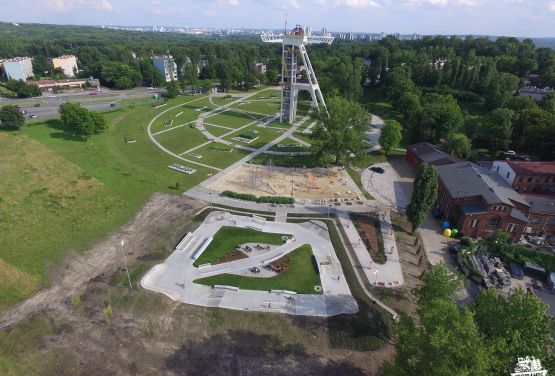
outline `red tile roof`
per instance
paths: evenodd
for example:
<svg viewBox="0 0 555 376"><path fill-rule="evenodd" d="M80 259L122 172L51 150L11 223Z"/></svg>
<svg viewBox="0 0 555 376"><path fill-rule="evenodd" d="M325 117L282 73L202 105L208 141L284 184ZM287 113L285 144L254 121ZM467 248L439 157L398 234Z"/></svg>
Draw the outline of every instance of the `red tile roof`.
<svg viewBox="0 0 555 376"><path fill-rule="evenodd" d="M547 162L515 161L506 161L517 175L555 175L555 162Z"/></svg>

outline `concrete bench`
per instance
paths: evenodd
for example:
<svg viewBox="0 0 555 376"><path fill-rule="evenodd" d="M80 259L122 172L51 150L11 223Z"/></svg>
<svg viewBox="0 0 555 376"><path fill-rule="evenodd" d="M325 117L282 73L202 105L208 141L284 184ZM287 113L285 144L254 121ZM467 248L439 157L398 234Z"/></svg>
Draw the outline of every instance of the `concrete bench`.
<svg viewBox="0 0 555 376"><path fill-rule="evenodd" d="M190 243L194 238L194 237L190 231L187 235L185 235L178 245L177 245L175 249L178 250L184 250Z"/></svg>
<svg viewBox="0 0 555 376"><path fill-rule="evenodd" d="M233 291L239 292L241 290L238 287L225 285L214 285L213 288L216 289L223 289Z"/></svg>
<svg viewBox="0 0 555 376"><path fill-rule="evenodd" d="M191 256L192 260L196 260L208 246L212 240L214 238L212 237L208 238L206 238L195 251Z"/></svg>

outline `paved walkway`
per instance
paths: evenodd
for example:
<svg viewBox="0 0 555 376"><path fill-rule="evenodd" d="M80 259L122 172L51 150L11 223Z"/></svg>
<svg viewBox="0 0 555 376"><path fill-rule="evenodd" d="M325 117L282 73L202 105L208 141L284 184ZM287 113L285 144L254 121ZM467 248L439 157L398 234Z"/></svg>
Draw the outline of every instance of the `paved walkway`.
<svg viewBox="0 0 555 376"><path fill-rule="evenodd" d="M397 287L403 284L404 282L395 239L392 229L388 210L386 215L380 214L380 227L384 241L384 246L387 258L386 264L376 264L372 259L365 245L347 212L337 212L340 222L355 252L358 262L362 269L366 278L370 284L388 287Z"/></svg>
<svg viewBox="0 0 555 376"><path fill-rule="evenodd" d="M162 293L175 300L190 304L211 307L216 307L247 311L257 311L287 313L292 315L319 316L325 317L340 314L352 314L358 312L358 306L351 294L340 264L332 245L325 225L315 221L299 224L279 222L266 222L259 218L233 215L222 212L212 212L194 233L186 236L166 261L153 267L141 280L141 284L144 288ZM241 290L232 286L206 286L193 283L196 279L224 273L246 272L249 268L256 267L261 268L269 262L289 253L304 244L310 244L320 270L321 285L323 294L298 294L288 291L267 291ZM253 227L265 232L291 234L294 239L280 246L247 258L222 264L194 267L193 263L209 244L214 234L223 226Z"/></svg>

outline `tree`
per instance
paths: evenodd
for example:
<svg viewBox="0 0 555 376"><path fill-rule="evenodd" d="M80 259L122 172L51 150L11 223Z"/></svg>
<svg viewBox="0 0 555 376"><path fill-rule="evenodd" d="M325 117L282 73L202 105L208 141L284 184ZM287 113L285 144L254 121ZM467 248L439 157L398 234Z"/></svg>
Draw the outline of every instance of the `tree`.
<svg viewBox="0 0 555 376"><path fill-rule="evenodd" d="M168 98L176 98L179 94L179 89L177 81L173 81L173 80L166 84L166 92L165 96Z"/></svg>
<svg viewBox="0 0 555 376"><path fill-rule="evenodd" d="M396 149L399 145L402 139L402 128L400 123L395 120L386 120L385 125L382 127L379 142L384 150L387 156L390 150Z"/></svg>
<svg viewBox="0 0 555 376"><path fill-rule="evenodd" d="M413 233L417 230L424 221L426 214L430 209L437 197L438 183L438 174L435 166L425 163L421 163L418 167L416 176L413 187L413 191L411 201L407 207L406 215L411 223Z"/></svg>
<svg viewBox="0 0 555 376"><path fill-rule="evenodd" d="M416 295L419 300L419 304L423 305L432 302L437 299L450 301L454 301L456 292L461 284L456 275L454 274L445 267L443 263L433 265L432 263L427 271L422 278L423 283L420 287L416 289Z"/></svg>
<svg viewBox="0 0 555 376"><path fill-rule="evenodd" d="M503 108L497 108L488 114L488 119L481 131L482 135L486 140L492 152L497 152L501 150L506 150L510 143L513 127L512 123L515 116L515 112L509 109Z"/></svg>
<svg viewBox="0 0 555 376"><path fill-rule="evenodd" d="M12 91L14 97L16 96L19 98L25 98L29 97L40 96L42 93L40 89L37 85L28 84L22 80L16 80L10 79L5 84L6 88Z"/></svg>
<svg viewBox="0 0 555 376"><path fill-rule="evenodd" d="M397 102L396 106L406 119L412 118L421 108L421 103L419 95L413 92L409 92L402 94Z"/></svg>
<svg viewBox="0 0 555 376"><path fill-rule="evenodd" d="M461 133L454 133L449 139L447 144L447 148L450 153L458 158L462 159L466 159L469 157L471 149L472 148L470 139Z"/></svg>
<svg viewBox="0 0 555 376"><path fill-rule="evenodd" d="M451 95L444 95L433 93L424 95L422 108L417 112L413 118L409 119L410 123L410 130L412 142L425 141L436 143L443 140L447 140L456 132L462 128L464 121L460 108L456 99Z"/></svg>
<svg viewBox="0 0 555 376"><path fill-rule="evenodd" d="M77 104L67 102L59 106L59 111L63 125L67 130L72 132L75 134L87 137L96 133L100 133L106 129L106 121L100 113L90 111Z"/></svg>
<svg viewBox="0 0 555 376"><path fill-rule="evenodd" d="M555 92L550 92L547 96L543 98L540 104L542 108L546 111L551 113L555 115Z"/></svg>
<svg viewBox="0 0 555 376"><path fill-rule="evenodd" d="M411 79L410 71L403 67L395 67L388 72L385 78L384 83L384 87L388 97L392 100L396 101L405 93L414 91L415 86L413 81Z"/></svg>
<svg viewBox="0 0 555 376"><path fill-rule="evenodd" d="M555 344L551 335L555 329L555 322L547 311L548 306L536 297L519 289L510 292L506 299L494 290L485 289L480 291L472 307L474 311L477 324L480 330L487 338L488 343L495 347L495 353L499 363L497 374L502 374L505 370L506 365L512 363L523 354L535 357L544 361L553 356L547 353Z"/></svg>
<svg viewBox="0 0 555 376"><path fill-rule="evenodd" d="M332 97L328 102L327 111L323 110L318 114L317 125L311 136L312 142L311 150L316 157L322 164L326 164L332 159L337 164L342 162L353 153L355 155L360 153L364 146L364 135L370 123L370 116L366 110L356 102L339 97Z"/></svg>
<svg viewBox="0 0 555 376"><path fill-rule="evenodd" d="M101 73L100 78L103 85L110 87L114 87L121 90L134 87L140 84L142 80L142 76L140 72L128 65L124 63L113 61L107 61L100 66Z"/></svg>
<svg viewBox="0 0 555 376"><path fill-rule="evenodd" d="M7 129L19 129L23 127L25 123L25 118L21 112L14 106L7 105L0 108L0 128Z"/></svg>

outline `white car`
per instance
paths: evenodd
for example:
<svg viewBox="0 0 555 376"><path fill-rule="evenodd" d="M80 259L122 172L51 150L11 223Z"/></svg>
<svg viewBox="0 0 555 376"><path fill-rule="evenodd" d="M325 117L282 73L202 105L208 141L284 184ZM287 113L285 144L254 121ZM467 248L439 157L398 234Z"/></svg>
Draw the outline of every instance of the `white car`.
<svg viewBox="0 0 555 376"><path fill-rule="evenodd" d="M509 150L504 153L507 155L512 155L512 156L516 155L516 152L512 150Z"/></svg>
<svg viewBox="0 0 555 376"><path fill-rule="evenodd" d="M35 119L33 118L37 118L37 114L32 114L31 113L30 118Z"/></svg>

